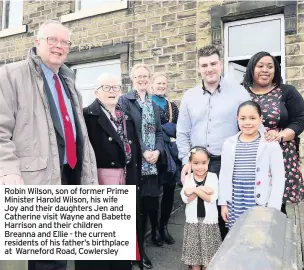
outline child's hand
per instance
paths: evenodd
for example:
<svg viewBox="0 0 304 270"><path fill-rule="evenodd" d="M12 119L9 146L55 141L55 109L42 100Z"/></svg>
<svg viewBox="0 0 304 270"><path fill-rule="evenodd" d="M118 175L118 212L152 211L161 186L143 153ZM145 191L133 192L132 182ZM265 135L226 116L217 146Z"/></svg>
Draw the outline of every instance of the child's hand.
<svg viewBox="0 0 304 270"><path fill-rule="evenodd" d="M194 189L192 188L185 188L184 191L185 195L188 197L194 193Z"/></svg>
<svg viewBox="0 0 304 270"><path fill-rule="evenodd" d="M205 186L201 186L200 189L208 195L212 195L214 192L212 188Z"/></svg>
<svg viewBox="0 0 304 270"><path fill-rule="evenodd" d="M228 211L228 207L226 205L222 205L221 208L221 215L224 221L227 222L228 222L229 215Z"/></svg>

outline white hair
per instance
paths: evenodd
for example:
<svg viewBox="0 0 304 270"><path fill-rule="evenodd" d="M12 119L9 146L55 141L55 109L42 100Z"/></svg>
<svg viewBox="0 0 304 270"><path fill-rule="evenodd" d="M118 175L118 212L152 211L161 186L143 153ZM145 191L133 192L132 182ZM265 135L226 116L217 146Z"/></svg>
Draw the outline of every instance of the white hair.
<svg viewBox="0 0 304 270"><path fill-rule="evenodd" d="M102 85L103 85L104 81L108 80L106 79L111 79L117 81L119 85L123 84L121 82L121 77L113 73L102 73L97 79L96 83L96 87L98 87Z"/></svg>
<svg viewBox="0 0 304 270"><path fill-rule="evenodd" d="M54 24L52 25L56 24L54 25L60 25L65 28L68 32L69 39L71 38L71 34L72 34L70 30L70 29L63 25L60 21L56 20L48 20L46 21L40 26L38 31L37 34L36 38L38 39L45 38L45 28L49 25Z"/></svg>

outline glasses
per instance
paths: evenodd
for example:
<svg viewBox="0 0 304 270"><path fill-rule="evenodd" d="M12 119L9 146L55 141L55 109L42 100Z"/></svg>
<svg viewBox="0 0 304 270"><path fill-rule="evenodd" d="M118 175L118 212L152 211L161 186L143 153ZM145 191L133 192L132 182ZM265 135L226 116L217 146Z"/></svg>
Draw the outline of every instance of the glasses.
<svg viewBox="0 0 304 270"><path fill-rule="evenodd" d="M97 90L101 89L105 92L110 92L110 91L112 88L114 92L119 92L121 90L121 86L119 85L115 85L111 86L107 85L104 85L100 86Z"/></svg>
<svg viewBox="0 0 304 270"><path fill-rule="evenodd" d="M41 39L45 39L49 45L57 45L58 43L59 41L61 45L61 46L65 48L70 48L72 44L69 40L60 40L55 37L49 37L45 38L41 38Z"/></svg>

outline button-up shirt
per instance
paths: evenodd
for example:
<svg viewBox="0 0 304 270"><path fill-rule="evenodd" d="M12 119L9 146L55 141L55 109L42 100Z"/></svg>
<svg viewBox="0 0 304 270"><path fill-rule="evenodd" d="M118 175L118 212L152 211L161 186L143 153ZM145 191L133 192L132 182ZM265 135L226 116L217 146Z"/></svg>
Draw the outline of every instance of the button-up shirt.
<svg viewBox="0 0 304 270"><path fill-rule="evenodd" d="M249 93L239 84L229 81L225 78L222 78L220 82L220 86L212 93L203 89L203 85L202 84L186 91L182 99L177 124L177 145L179 153L179 157L182 161L183 165L188 162L188 154L192 146L201 146L206 147L209 152L213 155L221 155L222 145L227 138L234 135L238 132L237 113L238 108L241 103L248 100L251 100Z"/></svg>
<svg viewBox="0 0 304 270"><path fill-rule="evenodd" d="M62 129L64 135L64 128L63 121L60 109L57 92L55 85L55 81L53 77L55 73L44 64L41 64L41 67L49 87L52 94L53 99L56 106ZM62 83L58 74L57 72L56 74L58 77L61 87L62 90L65 103L69 116L70 119L72 123L74 138L76 141L76 130L74 116L70 99L68 97ZM64 163L65 165L67 162L66 152L65 150Z"/></svg>

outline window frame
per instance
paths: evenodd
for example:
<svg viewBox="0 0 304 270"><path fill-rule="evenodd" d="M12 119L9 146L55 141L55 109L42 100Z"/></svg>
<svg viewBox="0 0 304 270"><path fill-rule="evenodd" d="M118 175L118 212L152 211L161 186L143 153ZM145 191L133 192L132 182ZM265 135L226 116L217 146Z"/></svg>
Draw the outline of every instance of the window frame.
<svg viewBox="0 0 304 270"><path fill-rule="evenodd" d="M228 69L229 62L231 62L241 60L245 60L249 59L254 55L244 55L236 57L229 57L229 27L234 26L238 26L253 23L269 21L278 19L281 20L281 29L280 33L281 45L281 51L279 52L268 52L272 55L276 57L281 55L281 75L284 83L286 79L285 46L285 21L284 14L275 14L277 15L264 16L248 19L239 20L237 21L224 23L224 74L228 73L229 71L229 67Z"/></svg>
<svg viewBox="0 0 304 270"><path fill-rule="evenodd" d="M128 7L128 0L120 0L120 2L112 3L107 3L103 5L97 6L97 7L85 10L79 10L79 2L82 0L78 0L76 1L75 2L75 11L72 13L64 15L60 18L62 23L68 22L81 19L90 17L106 13L127 9Z"/></svg>
<svg viewBox="0 0 304 270"><path fill-rule="evenodd" d="M71 64L70 69L74 72L76 77L77 77L77 72L79 69L86 68L91 68L103 66L112 65L119 65L120 69L120 74L117 76L122 80L121 60L119 57L117 58L111 59L107 59L91 62L82 63L78 64ZM87 85L83 85L82 87L76 85L76 80L75 83L77 90L81 93L82 97L84 103L84 99L83 92L88 91L86 92L90 94L88 95L94 96L94 91L96 87L96 81L92 82L91 86ZM93 100L88 103L90 104L85 104L83 105L84 107L89 105L95 100Z"/></svg>
<svg viewBox="0 0 304 270"><path fill-rule="evenodd" d="M130 62L130 49L131 43L120 43L120 44L104 46L93 48L86 50L70 52L67 59L65 63L68 67L76 66L77 65L90 63L109 60L116 59L120 59L121 63L121 75L123 87L123 93L128 92L131 88L132 84L129 75L129 70L131 65Z"/></svg>
<svg viewBox="0 0 304 270"><path fill-rule="evenodd" d="M116 58L114 59L110 59L102 60L91 62L84 63L80 64L75 64L70 66L70 69L74 71L77 77L77 69L82 68L90 68L98 66L106 66L110 64L119 64L120 68L121 66L121 62L120 58ZM108 63L105 63L106 62ZM89 90L89 87L88 88Z"/></svg>
<svg viewBox="0 0 304 270"><path fill-rule="evenodd" d="M5 3L9 3L10 5L10 0L3 0L2 3L2 21L1 30L4 30L10 28L7 26L9 23L9 17L7 15L7 9L10 9L8 8L7 8L7 4Z"/></svg>
<svg viewBox="0 0 304 270"><path fill-rule="evenodd" d="M24 11L24 0L20 0L18 1L22 2L22 13L21 24L18 26L10 27L9 24L9 18L7 15L8 8L6 8L6 3L10 3L12 1L10 0L3 0L2 3L2 16L0 34L0 38L28 32L27 31L27 26L22 24Z"/></svg>
<svg viewBox="0 0 304 270"><path fill-rule="evenodd" d="M9 8L10 7L7 7L7 3L9 3L8 5L10 5L12 0L2 0L2 28L1 30L16 28L17 27L10 27L9 22L10 15ZM22 18L23 20L23 14L24 0L19 0L17 1L22 2ZM21 23L20 26L22 26L22 21L21 19ZM7 13L8 11L8 15L7 17Z"/></svg>

